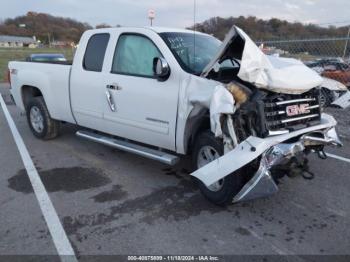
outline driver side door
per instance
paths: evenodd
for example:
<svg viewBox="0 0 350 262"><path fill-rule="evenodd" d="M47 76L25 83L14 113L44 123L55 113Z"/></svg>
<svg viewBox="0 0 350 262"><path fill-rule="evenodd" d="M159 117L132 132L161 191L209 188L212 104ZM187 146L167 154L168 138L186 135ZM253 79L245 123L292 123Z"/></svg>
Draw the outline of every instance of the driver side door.
<svg viewBox="0 0 350 262"><path fill-rule="evenodd" d="M106 131L125 138L155 146L171 150L175 150L175 138L178 100L179 84L179 80L175 74L170 74L169 78L165 81L159 81L154 77L153 68L153 59L156 57L164 57L161 51L154 42L158 40L138 33L128 33L120 33L115 45L114 56L111 62L111 71L106 75L104 83L106 94L110 96L110 100L113 105L106 101L103 111Z"/></svg>

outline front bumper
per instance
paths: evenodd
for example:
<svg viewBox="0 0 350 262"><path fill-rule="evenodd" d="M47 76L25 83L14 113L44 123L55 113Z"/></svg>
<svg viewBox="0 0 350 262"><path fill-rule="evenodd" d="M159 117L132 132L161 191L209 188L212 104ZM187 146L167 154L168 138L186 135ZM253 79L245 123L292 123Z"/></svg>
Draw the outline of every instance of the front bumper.
<svg viewBox="0 0 350 262"><path fill-rule="evenodd" d="M298 142L289 144L285 143L279 144L265 151L261 159L259 169L251 179L234 198L233 202L238 202L245 201L268 196L277 192L278 188L273 178L272 178L270 170L275 166L288 162L292 158L303 152L307 146L328 146L326 145L342 146L334 127L333 128L309 134L302 136Z"/></svg>
<svg viewBox="0 0 350 262"><path fill-rule="evenodd" d="M269 171L271 167L279 163L284 160L292 157L299 152L304 150L305 146L316 145L341 145L338 137L334 129L337 123L333 117L327 114L322 114L321 123L317 125L286 134L270 137L264 139L252 136L241 143L233 150L205 166L195 171L191 175L202 181L207 186L209 186L246 165L261 156L262 156L261 164L259 169L250 181L244 186L242 190L235 198L234 202L246 200L275 193L278 189L271 176ZM283 142L300 136L298 142L290 144Z"/></svg>

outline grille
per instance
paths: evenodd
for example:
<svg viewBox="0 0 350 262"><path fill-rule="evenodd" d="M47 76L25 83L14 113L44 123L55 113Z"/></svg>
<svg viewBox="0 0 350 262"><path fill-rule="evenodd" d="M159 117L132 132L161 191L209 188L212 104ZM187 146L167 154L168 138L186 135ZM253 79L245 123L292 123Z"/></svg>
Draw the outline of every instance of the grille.
<svg viewBox="0 0 350 262"><path fill-rule="evenodd" d="M270 135L293 131L314 125L319 124L321 113L321 108L319 102L319 92L313 91L300 95L278 95L264 99L264 111L266 122L266 127Z"/></svg>

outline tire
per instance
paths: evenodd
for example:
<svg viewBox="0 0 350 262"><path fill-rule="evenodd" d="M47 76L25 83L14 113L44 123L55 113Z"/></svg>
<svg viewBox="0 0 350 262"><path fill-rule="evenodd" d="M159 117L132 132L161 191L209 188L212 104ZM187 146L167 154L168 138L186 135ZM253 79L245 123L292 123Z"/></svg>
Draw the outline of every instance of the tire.
<svg viewBox="0 0 350 262"><path fill-rule="evenodd" d="M29 100L26 106L26 110L27 120L30 128L35 137L44 140L48 140L56 138L58 136L60 123L57 121L51 118L43 97L34 97Z"/></svg>
<svg viewBox="0 0 350 262"><path fill-rule="evenodd" d="M236 172L227 176L226 177L210 187L207 187L204 183L199 180L197 180L198 187L203 195L211 202L217 205L221 206L225 206L232 203L234 197L242 188L244 184L244 180L242 175L240 171L236 171ZM199 134L198 138L196 139L192 156L193 166L195 170L203 166L204 162L200 163L202 158L208 154L203 152L207 150L211 151L212 155L215 156L214 159L208 160L208 163L217 158L223 155L224 149L223 142L215 137L213 133L209 131L204 132Z"/></svg>

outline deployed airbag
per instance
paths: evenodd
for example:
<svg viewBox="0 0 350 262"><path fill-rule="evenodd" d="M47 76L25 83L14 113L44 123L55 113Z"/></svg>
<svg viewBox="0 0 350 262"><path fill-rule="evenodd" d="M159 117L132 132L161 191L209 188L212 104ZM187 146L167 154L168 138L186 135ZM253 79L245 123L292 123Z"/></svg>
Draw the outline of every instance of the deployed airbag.
<svg viewBox="0 0 350 262"><path fill-rule="evenodd" d="M243 30L234 26L227 35L217 54L204 70L202 76L206 77L210 71L217 67L216 65L224 59L228 58L240 60L240 69L237 76L241 79L254 85L259 88L265 89L279 93L292 94L300 94L306 92L315 87L319 86L324 80L314 71L303 64L302 62L295 59L269 56L265 55ZM237 43L243 43L243 47L236 47Z"/></svg>

